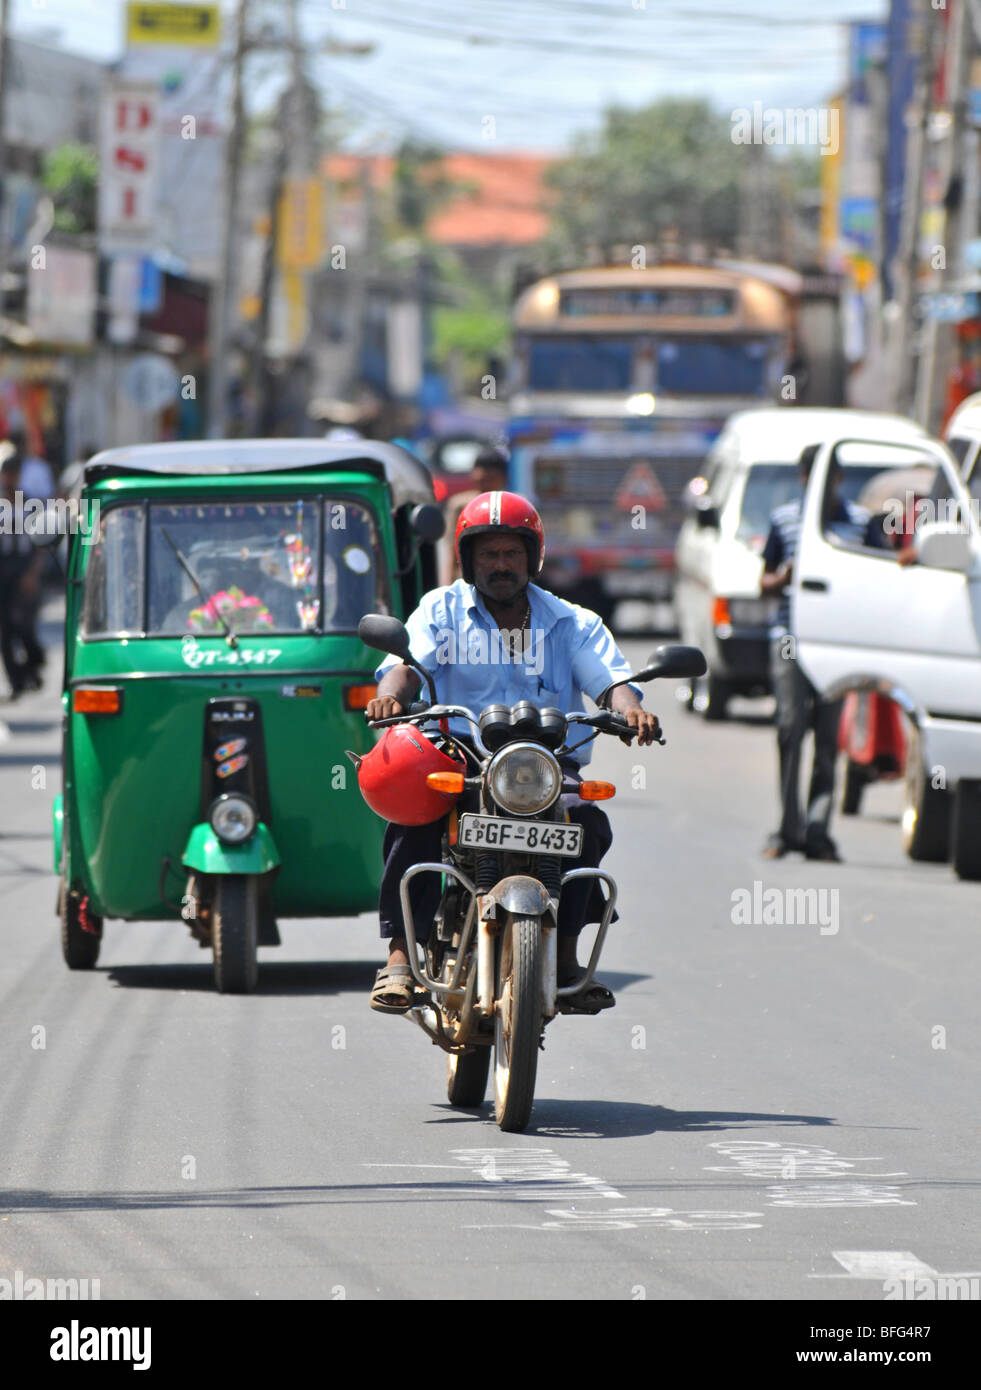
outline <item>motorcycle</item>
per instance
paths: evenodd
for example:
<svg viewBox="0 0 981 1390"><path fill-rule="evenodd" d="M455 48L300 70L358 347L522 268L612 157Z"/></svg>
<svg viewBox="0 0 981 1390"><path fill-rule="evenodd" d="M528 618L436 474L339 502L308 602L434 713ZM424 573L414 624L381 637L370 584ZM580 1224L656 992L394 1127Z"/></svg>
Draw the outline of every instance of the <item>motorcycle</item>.
<svg viewBox="0 0 981 1390"><path fill-rule="evenodd" d="M428 687L431 701L413 703L404 714L369 722L373 728L410 724L459 762L459 770L428 773L428 786L458 799L449 811L440 862L415 863L402 877L400 892L414 993L408 1015L447 1055L447 1095L451 1105L468 1109L483 1103L492 1056L495 1116L502 1131L521 1132L529 1123L545 1027L592 983L617 901L616 881L604 869L574 865L582 850L583 826L571 822L562 804L563 794L601 801L614 795L613 784L577 778L567 756L602 733L631 740L637 730L611 710L565 712L522 701L512 707L496 703L477 713L463 706L436 703L432 678L412 659L406 629L396 618L367 614L358 629L365 645L395 655L418 672ZM582 975L571 984L557 983L557 925L559 897L566 885L588 877L603 885L605 901L593 947ZM706 673L705 658L696 647L660 646L643 670L615 684L645 683L659 677L692 678ZM424 873L442 876L442 895L424 952L420 951L409 893L411 881ZM466 721L471 727L469 743L448 732L449 719Z"/></svg>

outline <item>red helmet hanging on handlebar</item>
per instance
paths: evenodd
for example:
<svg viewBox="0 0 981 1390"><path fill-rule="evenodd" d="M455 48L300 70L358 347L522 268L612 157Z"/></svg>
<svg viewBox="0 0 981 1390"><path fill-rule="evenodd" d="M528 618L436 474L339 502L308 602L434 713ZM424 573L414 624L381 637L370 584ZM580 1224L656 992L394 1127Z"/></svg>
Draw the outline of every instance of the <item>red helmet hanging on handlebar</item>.
<svg viewBox="0 0 981 1390"><path fill-rule="evenodd" d="M407 723L387 727L376 746L359 761L357 774L359 787L367 804L383 819L401 825L417 825L428 824L447 815L457 800L457 794L438 791L427 785L427 774L435 772L459 772L465 769L462 762L443 753L417 728Z"/></svg>
<svg viewBox="0 0 981 1390"><path fill-rule="evenodd" d="M532 504L518 494L505 491L481 493L462 509L456 528L456 550L463 579L469 583L473 583L472 541L476 535L504 531L519 535L524 542L528 553L529 576L533 579L541 572L545 553L545 535L541 518Z"/></svg>

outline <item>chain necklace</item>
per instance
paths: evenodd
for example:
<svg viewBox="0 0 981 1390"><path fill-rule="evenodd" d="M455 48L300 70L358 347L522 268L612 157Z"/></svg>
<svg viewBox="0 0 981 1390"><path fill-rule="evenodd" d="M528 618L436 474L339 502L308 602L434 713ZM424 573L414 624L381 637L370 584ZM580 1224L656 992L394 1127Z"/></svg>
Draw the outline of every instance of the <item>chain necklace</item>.
<svg viewBox="0 0 981 1390"><path fill-rule="evenodd" d="M530 629L530 603L526 598L526 610L519 628L510 630L510 650L512 659L517 658L525 648L524 633Z"/></svg>

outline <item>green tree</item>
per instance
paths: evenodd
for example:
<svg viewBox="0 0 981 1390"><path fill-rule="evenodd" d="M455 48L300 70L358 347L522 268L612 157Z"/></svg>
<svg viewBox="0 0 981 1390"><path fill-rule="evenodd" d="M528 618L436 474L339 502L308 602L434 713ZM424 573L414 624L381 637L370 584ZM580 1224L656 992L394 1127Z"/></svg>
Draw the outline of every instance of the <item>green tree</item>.
<svg viewBox="0 0 981 1390"><path fill-rule="evenodd" d="M703 100L670 98L633 110L618 106L608 108L601 131L578 136L570 157L551 168L546 177L555 195L547 251L553 263L580 260L596 252L609 259L617 247L649 244L675 232L682 246L700 240L710 248L736 245L740 174L745 148L731 142L731 121Z"/></svg>
<svg viewBox="0 0 981 1390"><path fill-rule="evenodd" d="M96 152L90 147L68 143L57 147L45 156L42 169L42 186L51 197L54 207L54 229L67 233L95 233L97 225L97 193L99 164Z"/></svg>
<svg viewBox="0 0 981 1390"><path fill-rule="evenodd" d="M424 238L427 224L434 214L451 198L464 190L464 182L448 178L443 167L443 152L438 147L407 138L396 150L394 174L395 196L395 212L401 227L408 233Z"/></svg>

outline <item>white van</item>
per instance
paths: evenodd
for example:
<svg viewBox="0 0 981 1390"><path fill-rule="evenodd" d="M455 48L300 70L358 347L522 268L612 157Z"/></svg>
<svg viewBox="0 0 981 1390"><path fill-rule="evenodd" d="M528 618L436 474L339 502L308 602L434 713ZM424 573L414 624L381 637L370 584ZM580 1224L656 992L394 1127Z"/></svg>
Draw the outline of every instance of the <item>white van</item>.
<svg viewBox="0 0 981 1390"><path fill-rule="evenodd" d="M708 673L689 690L689 705L709 719L723 719L728 698L735 694L765 694L770 690L769 633L777 600L760 597L761 557L773 508L801 494L798 460L805 447L840 437L905 440L926 437L923 429L908 418L882 413L834 408L772 407L744 410L731 415L708 456L704 475L688 485L688 511L676 547L675 612L682 641L700 647L707 659Z"/></svg>
<svg viewBox="0 0 981 1390"><path fill-rule="evenodd" d="M814 461L807 490L791 591L797 656L810 680L829 699L851 690L874 690L891 698L904 710L914 727L907 752L905 805L902 822L904 846L912 858L951 858L960 877L981 880L981 534L976 509L949 450L931 438L870 444L867 437L843 431L837 439L824 441ZM860 484L862 497L877 496L879 513L890 515L910 543L917 561L907 566L897 563L896 552L843 541L821 525L831 467L836 464L842 467L846 497Z"/></svg>

